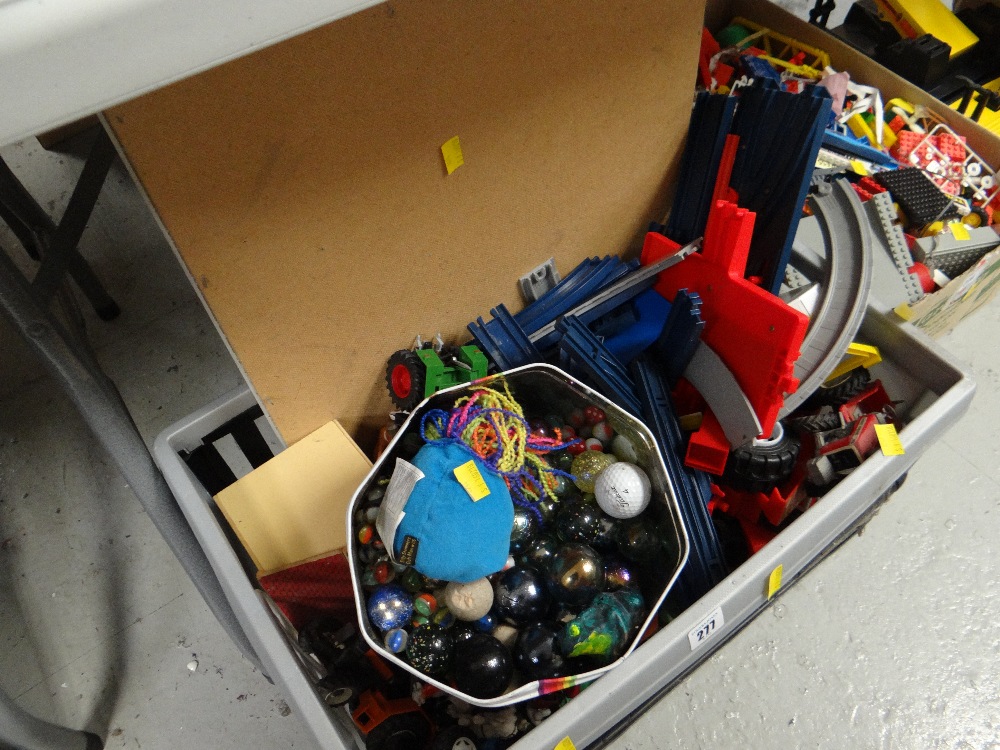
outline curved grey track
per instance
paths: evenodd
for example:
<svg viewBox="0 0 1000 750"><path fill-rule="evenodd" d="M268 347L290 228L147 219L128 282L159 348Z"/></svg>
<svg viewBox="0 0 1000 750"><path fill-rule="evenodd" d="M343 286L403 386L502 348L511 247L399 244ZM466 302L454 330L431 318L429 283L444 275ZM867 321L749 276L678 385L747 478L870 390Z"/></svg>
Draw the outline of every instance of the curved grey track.
<svg viewBox="0 0 1000 750"><path fill-rule="evenodd" d="M831 184L821 185L818 192L809 198L810 204L821 228L825 246L826 271L823 296L820 305L813 315L794 370L799 385L796 391L785 398L779 417L784 417L800 405L825 380L838 364L861 324L867 305L872 279L872 258L870 228L862 203L846 180L836 180Z"/></svg>

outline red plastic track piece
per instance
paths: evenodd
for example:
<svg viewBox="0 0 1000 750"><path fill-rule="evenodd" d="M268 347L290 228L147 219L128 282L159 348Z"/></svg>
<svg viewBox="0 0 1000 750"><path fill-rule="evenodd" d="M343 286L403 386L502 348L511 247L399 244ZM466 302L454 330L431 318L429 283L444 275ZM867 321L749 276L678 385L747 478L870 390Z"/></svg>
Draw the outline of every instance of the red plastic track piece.
<svg viewBox="0 0 1000 750"><path fill-rule="evenodd" d="M702 250L660 274L656 290L671 302L680 288L698 293L702 300L702 314L706 322L702 337L727 365L747 397L761 424L763 436L771 434L786 392L792 393L799 383L792 373L808 324L807 317L770 293L743 278L755 217L754 213L726 201L717 201L710 213L706 227ZM642 264L649 264L676 252L679 246L661 234L649 233L646 237L642 254Z"/></svg>

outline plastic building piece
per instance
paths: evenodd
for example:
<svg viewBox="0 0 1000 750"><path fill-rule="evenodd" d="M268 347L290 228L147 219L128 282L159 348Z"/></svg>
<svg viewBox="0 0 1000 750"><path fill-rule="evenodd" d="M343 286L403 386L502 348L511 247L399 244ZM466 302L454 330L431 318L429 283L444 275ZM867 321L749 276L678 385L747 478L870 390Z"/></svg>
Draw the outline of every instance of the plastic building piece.
<svg viewBox="0 0 1000 750"><path fill-rule="evenodd" d="M923 292L919 278L909 271L914 262L902 229L895 220L896 214L889 193L882 193L875 196L864 205L872 228L874 269L873 280L876 289L875 293L883 303L893 307L902 302L914 303L923 298Z"/></svg>
<svg viewBox="0 0 1000 750"><path fill-rule="evenodd" d="M696 96L692 112L674 200L665 234L683 244L703 235L706 221L713 202L712 198L715 187L715 180L738 99L725 95L700 92Z"/></svg>
<svg viewBox="0 0 1000 750"><path fill-rule="evenodd" d="M757 81L770 80L780 87L782 83L781 75L775 69L768 61L762 58L751 55L745 55L741 57L741 65L745 75Z"/></svg>
<svg viewBox="0 0 1000 750"><path fill-rule="evenodd" d="M906 216L911 226L919 227L950 216L957 216L957 209L952 201L926 176L922 170L915 167L908 167L889 172L884 172L874 175L874 179L889 191Z"/></svg>
<svg viewBox="0 0 1000 750"><path fill-rule="evenodd" d="M982 205L989 203L1000 188L994 170L967 146L965 139L943 123L939 123L924 135L903 135L894 150L896 157L922 169L941 190L950 195L967 195L975 202Z"/></svg>
<svg viewBox="0 0 1000 750"><path fill-rule="evenodd" d="M705 325L701 312L701 296L681 288L675 295L670 313L661 334L652 351L661 367L666 382L673 388L693 357Z"/></svg>
<svg viewBox="0 0 1000 750"><path fill-rule="evenodd" d="M777 295L790 253L796 229L810 184L810 178L833 103L826 89L810 85L802 95L783 92L765 82L742 89L738 108L733 120L732 133L740 137L740 145L732 171L730 186L738 194L740 205L756 213L756 223L748 255L746 275L761 278L763 288Z"/></svg>
<svg viewBox="0 0 1000 750"><path fill-rule="evenodd" d="M612 336L605 337L604 344L621 362L629 362L656 342L660 338L673 307L663 297L650 288L633 299L632 306L636 319L632 325Z"/></svg>
<svg viewBox="0 0 1000 750"><path fill-rule="evenodd" d="M858 368L869 369L883 360L877 347L856 342L852 342L848 347L840 364L829 375L824 383L832 383L851 371Z"/></svg>
<svg viewBox="0 0 1000 750"><path fill-rule="evenodd" d="M727 571L718 537L707 507L712 495L710 478L703 472L686 467L683 463L683 439L666 381L647 356L640 356L632 365L644 420L656 439L675 488L681 515L691 543L688 560L679 579L683 607L692 603L724 578Z"/></svg>
<svg viewBox="0 0 1000 750"><path fill-rule="evenodd" d="M823 133L822 142L824 146L834 151L845 153L883 167L896 168L896 162L890 155L863 142L828 128Z"/></svg>
<svg viewBox="0 0 1000 750"><path fill-rule="evenodd" d="M468 329L479 346L500 370L507 370L527 364L543 362L543 357L504 305L501 304L491 310L494 319L487 323L480 317L477 321L468 325Z"/></svg>
<svg viewBox="0 0 1000 750"><path fill-rule="evenodd" d="M591 331L573 315L566 315L557 322L557 329L563 335L559 341L560 365L568 372L593 385L604 395L619 406L634 415L639 415L640 405L635 392L635 385L625 368Z"/></svg>
<svg viewBox="0 0 1000 750"><path fill-rule="evenodd" d="M813 312L800 354L794 365L794 374L799 383L798 389L786 397L778 414L788 414L828 377L829 373L839 364L842 354L860 327L867 305L873 269L870 234L862 205L845 179L821 186L818 193L810 197L810 205L817 222L822 229L821 236L831 244L825 250L824 276L822 280L823 294L819 307Z"/></svg>
<svg viewBox="0 0 1000 750"><path fill-rule="evenodd" d="M785 393L792 393L797 385L793 370L808 324L807 318L775 296L742 277L754 226L754 213L721 200L709 216L702 251L661 272L656 290L672 302L680 288L698 294L703 302L701 312L705 322L702 338L726 363L749 400L765 434L771 435ZM643 265L653 264L675 252L678 245L660 234L646 235L642 256Z"/></svg>
<svg viewBox="0 0 1000 750"><path fill-rule="evenodd" d="M705 400L720 423L731 448L737 448L750 442L762 432L761 425L753 409L732 373L719 356L701 340L683 375L698 391Z"/></svg>
<svg viewBox="0 0 1000 750"><path fill-rule="evenodd" d="M544 294L556 286L561 279L555 264L554 258L550 258L527 274L519 278L519 286L526 303L531 303L536 301Z"/></svg>
<svg viewBox="0 0 1000 750"><path fill-rule="evenodd" d="M826 52L779 33L742 17L735 17L730 24L743 27L756 33L752 35L754 45L762 49L765 59L779 65L783 63L790 64L794 67L805 67L820 73L830 66L830 58Z"/></svg>
<svg viewBox="0 0 1000 750"><path fill-rule="evenodd" d="M877 62L889 68L902 77L921 87L929 87L937 83L946 75L952 50L947 44L929 34L925 34L914 38L903 38L878 50L874 56Z"/></svg>
<svg viewBox="0 0 1000 750"><path fill-rule="evenodd" d="M703 416L700 428L690 436L685 457L686 466L704 471L714 475L722 475L730 452L730 446L722 427L712 411L706 411Z"/></svg>
<svg viewBox="0 0 1000 750"><path fill-rule="evenodd" d="M952 278L961 274L982 257L1000 244L1000 237L992 227L967 227L968 239L959 240L950 232L938 234L930 237L918 238L916 242L916 248L922 255L923 261L929 268L939 270Z"/></svg>

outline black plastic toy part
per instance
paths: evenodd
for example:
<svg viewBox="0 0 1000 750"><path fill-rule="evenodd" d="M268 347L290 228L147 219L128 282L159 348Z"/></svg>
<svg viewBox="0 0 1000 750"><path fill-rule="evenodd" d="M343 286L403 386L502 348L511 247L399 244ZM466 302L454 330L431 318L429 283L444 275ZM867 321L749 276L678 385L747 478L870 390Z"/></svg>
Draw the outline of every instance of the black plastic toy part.
<svg viewBox="0 0 1000 750"><path fill-rule="evenodd" d="M870 372L864 368L855 368L832 383L822 385L814 391L805 403L807 408L817 408L823 406L840 406L859 394L867 388L871 381Z"/></svg>
<svg viewBox="0 0 1000 750"><path fill-rule="evenodd" d="M733 450L729 455L723 476L723 483L736 489L754 492L769 492L778 484L792 474L800 448L800 441L778 422L771 438L763 441L755 440L751 443Z"/></svg>

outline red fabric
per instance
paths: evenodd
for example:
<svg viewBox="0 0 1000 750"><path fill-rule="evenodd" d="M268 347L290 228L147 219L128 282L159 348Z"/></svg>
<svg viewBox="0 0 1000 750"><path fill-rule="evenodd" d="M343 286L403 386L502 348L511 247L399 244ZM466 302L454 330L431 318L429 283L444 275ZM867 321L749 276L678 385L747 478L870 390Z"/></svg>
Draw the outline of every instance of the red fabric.
<svg viewBox="0 0 1000 750"><path fill-rule="evenodd" d="M323 615L331 615L349 621L356 620L353 587L348 562L344 554L336 554L261 577L259 581L261 588L271 597L297 630L316 617Z"/></svg>

